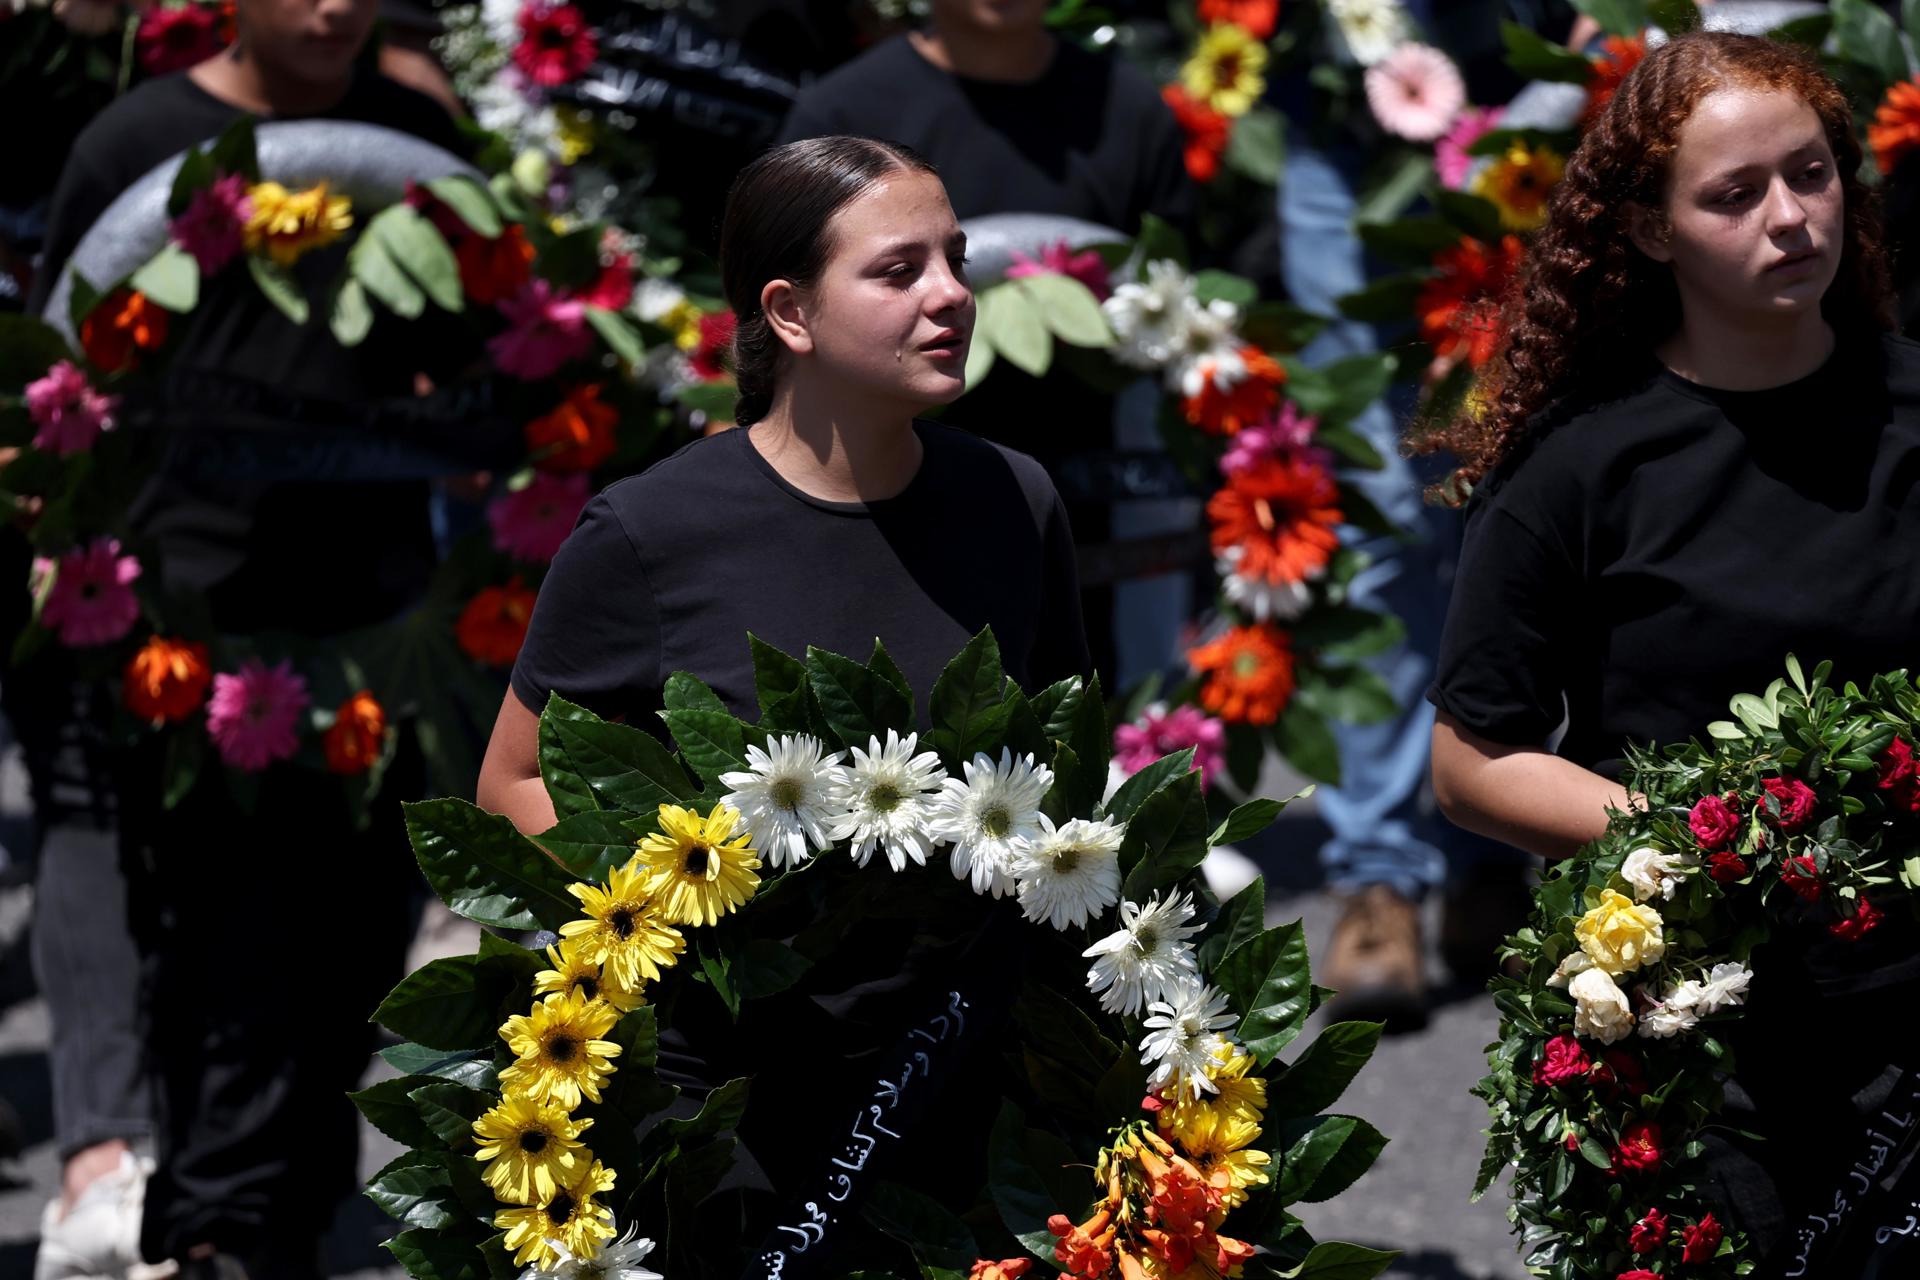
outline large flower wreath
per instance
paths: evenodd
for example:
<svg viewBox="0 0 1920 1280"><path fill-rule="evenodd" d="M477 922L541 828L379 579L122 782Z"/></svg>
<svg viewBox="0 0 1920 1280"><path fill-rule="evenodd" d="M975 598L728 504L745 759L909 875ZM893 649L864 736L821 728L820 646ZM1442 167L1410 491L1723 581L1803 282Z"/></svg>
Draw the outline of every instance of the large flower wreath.
<svg viewBox="0 0 1920 1280"><path fill-rule="evenodd" d="M817 649L798 660L753 640L760 718L737 720L699 680L673 675L661 717L681 751L553 697L540 720L540 764L560 822L535 840L459 799L409 806L408 828L425 877L453 910L496 930L548 930L534 951L489 931L477 954L436 961L401 982L375 1016L407 1041L384 1053L403 1074L355 1096L368 1119L411 1148L372 1179L368 1194L408 1227L388 1245L412 1275L645 1276L641 1260L675 1274L782 1274L829 1236L847 1270L911 1252L925 1276L1019 1277L1035 1260L1083 1277L1374 1276L1393 1255L1311 1239L1287 1207L1336 1195L1368 1167L1384 1140L1361 1119L1324 1114L1374 1048L1376 1024L1334 1023L1290 1064L1279 1059L1327 993L1312 983L1300 925L1266 928L1260 882L1219 905L1196 872L1210 848L1265 827L1283 803L1255 800L1212 826L1188 750L1140 771L1103 804L1109 726L1097 683L1069 679L1028 696L1003 674L992 633L982 632L946 667L918 717L913 695L879 645L867 665ZM659 1037L696 1000L725 1005L804 999L808 969L857 945L862 921L892 914L933 922L982 907L989 894L1032 944L1013 991L959 975L858 1092L843 1148L821 1152L819 1181L764 1242L695 1234L692 1211L725 1171L754 1081L736 1078L661 1121L676 1094L656 1072ZM978 1203L940 1203L893 1181L917 1114L943 1086L1005 1102L980 1143L989 1182ZM948 1084L955 1041L991 1034L990 1064ZM755 1049L757 1071L808 1046L768 1043Z"/></svg>
<svg viewBox="0 0 1920 1280"><path fill-rule="evenodd" d="M472 745L487 724L524 635L539 579L595 488L595 477L638 469L660 449L673 415L629 376L645 360L644 323L634 313L641 248L617 228L588 224L555 229L541 202L508 179L451 175L412 187L402 199L370 213L322 182L295 191L260 175L252 124L243 121L209 148L189 151L171 184L166 245L122 280L71 279L67 322L76 350L54 326L14 317L0 331L0 433L17 454L0 475L5 498L25 514L36 554L33 619L14 649L21 661L52 645L67 650L80 677L120 688L117 734L164 738L164 792L171 804L215 758L244 797L258 772L287 760L340 774L357 802L377 790L399 718L411 718L438 787L466 788L478 766ZM217 634L196 601L162 593L153 551L128 524L130 499L158 464L167 442L143 420L143 399L165 373L172 335L200 304L204 283L232 272L248 276L294 322L329 326L333 340L351 346L367 339L377 310L410 322L430 312L465 321L494 372L484 385L453 384L398 412L390 426L449 418L436 439L483 436L485 420L500 419L508 443L481 466L507 464L480 529L452 547L420 608L389 624L332 640ZM321 299L310 298L290 268L304 256L357 232L342 273Z"/></svg>
<svg viewBox="0 0 1920 1280"><path fill-rule="evenodd" d="M1656 1275L1720 1278L1747 1274L1755 1266L1745 1238L1703 1194L1703 1138L1716 1122L1731 1056L1724 1038L1752 992L1779 978L1778 967L1811 940L1855 946L1892 912L1909 913L1920 881L1920 774L1914 752L1920 690L1904 672L1876 677L1867 689L1830 687L1826 664L1808 674L1790 657L1787 678L1731 701L1735 719L1709 725L1709 742L1632 752L1626 785L1643 799L1611 819L1607 835L1556 868L1540 890L1532 926L1511 938L1506 953L1525 964L1525 976L1493 982L1502 1036L1489 1050L1490 1073L1475 1090L1491 1107L1492 1129L1475 1196L1512 1164L1513 1220L1529 1268L1558 1280L1645 1280ZM1869 1172L1877 1174L1892 1143L1914 1123L1893 1118ZM1849 1204L1799 1242L1806 1247L1849 1214ZM1771 939L1786 944L1781 954L1755 955Z"/></svg>

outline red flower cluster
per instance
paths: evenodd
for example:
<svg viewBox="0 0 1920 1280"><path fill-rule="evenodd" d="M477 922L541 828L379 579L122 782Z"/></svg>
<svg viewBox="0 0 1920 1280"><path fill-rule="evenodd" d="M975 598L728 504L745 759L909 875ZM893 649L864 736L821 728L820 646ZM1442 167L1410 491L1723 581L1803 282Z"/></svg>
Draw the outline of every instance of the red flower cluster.
<svg viewBox="0 0 1920 1280"><path fill-rule="evenodd" d="M1232 435L1274 413L1279 405L1279 389L1286 381L1285 370L1259 347L1247 345L1238 352L1246 367L1246 374L1227 388L1221 388L1211 370L1207 375L1200 394L1183 398L1183 412L1188 422L1209 434Z"/></svg>
<svg viewBox="0 0 1920 1280"><path fill-rule="evenodd" d="M1661 1127L1657 1123L1636 1121L1622 1131L1619 1145L1614 1155L1614 1168L1641 1171L1657 1168L1664 1156Z"/></svg>
<svg viewBox="0 0 1920 1280"><path fill-rule="evenodd" d="M1706 868L1709 874L1717 883L1726 884L1740 880L1749 874L1751 869L1748 863L1730 850L1723 849L1710 854L1706 862Z"/></svg>
<svg viewBox="0 0 1920 1280"><path fill-rule="evenodd" d="M1708 1212L1698 1223L1682 1228L1683 1246L1683 1262L1690 1264L1706 1261L1714 1255L1724 1234L1722 1226Z"/></svg>
<svg viewBox="0 0 1920 1280"><path fill-rule="evenodd" d="M1184 162L1190 176L1195 182L1208 183L1216 179L1230 135L1232 124L1228 117L1191 97L1178 83L1163 87L1162 95L1185 135Z"/></svg>
<svg viewBox="0 0 1920 1280"><path fill-rule="evenodd" d="M1707 796L1698 801L1690 812L1689 826L1701 848L1709 850L1721 848L1738 832L1742 820L1732 801L1737 801L1737 797Z"/></svg>
<svg viewBox="0 0 1920 1280"><path fill-rule="evenodd" d="M1644 1070L1638 1060L1628 1051L1616 1048L1605 1051L1599 1061L1592 1066L1591 1075L1593 1083L1607 1101L1616 1100L1622 1092L1636 1098L1645 1095L1649 1089Z"/></svg>
<svg viewBox="0 0 1920 1280"><path fill-rule="evenodd" d="M598 53L596 35L582 12L572 4L532 4L522 9L518 17L521 39L512 52L513 61L526 76L540 86L551 88L576 80L593 65Z"/></svg>
<svg viewBox="0 0 1920 1280"><path fill-rule="evenodd" d="M1587 98L1581 117L1582 126L1590 123L1603 111L1627 76L1646 56L1645 38L1612 36L1602 41L1602 52L1593 61L1593 67L1586 86Z"/></svg>
<svg viewBox="0 0 1920 1280"><path fill-rule="evenodd" d="M688 362L695 375L705 382L721 381L729 376L728 362L737 325L737 318L731 310L702 314L699 320L699 344L688 354Z"/></svg>
<svg viewBox="0 0 1920 1280"><path fill-rule="evenodd" d="M1257 40L1265 40L1271 37L1276 27L1281 0L1197 0L1196 13L1202 22L1210 24L1226 22L1240 26Z"/></svg>
<svg viewBox="0 0 1920 1280"><path fill-rule="evenodd" d="M1888 793L1888 804L1907 812L1920 814L1920 765L1916 761L1913 749L1904 739L1896 737L1879 758L1877 788Z"/></svg>
<svg viewBox="0 0 1920 1280"><path fill-rule="evenodd" d="M536 597L535 592L525 587L519 577L504 586L487 587L476 594L464 608L456 624L456 639L465 653L476 661L493 667L509 667L516 659L523 644Z"/></svg>
<svg viewBox="0 0 1920 1280"><path fill-rule="evenodd" d="M1829 933L1838 938L1849 941L1858 941L1880 924L1884 918L1884 914L1865 897L1861 895L1854 915L1829 925Z"/></svg>
<svg viewBox="0 0 1920 1280"><path fill-rule="evenodd" d="M1800 855L1784 859L1779 872L1780 882L1804 901L1810 903L1819 900L1823 884L1816 864L1812 856Z"/></svg>
<svg viewBox="0 0 1920 1280"><path fill-rule="evenodd" d="M1812 818L1816 801L1815 793L1807 784L1797 779L1772 776L1762 780L1763 790L1779 804L1777 823L1782 831L1789 834L1796 833L1805 827Z"/></svg>
<svg viewBox="0 0 1920 1280"><path fill-rule="evenodd" d="M229 40L221 35L221 14L210 6L194 3L170 8L156 5L146 10L139 23L135 37L139 63L145 74L157 76L189 68L217 54Z"/></svg>
<svg viewBox="0 0 1920 1280"><path fill-rule="evenodd" d="M1629 1246L1632 1252L1639 1254L1651 1252L1660 1247L1666 1241L1668 1230L1668 1216L1656 1208L1651 1208L1632 1228L1629 1237Z"/></svg>
<svg viewBox="0 0 1920 1280"><path fill-rule="evenodd" d="M1423 286L1415 304L1422 338L1438 358L1464 361L1476 370L1492 357L1500 339L1499 317L1502 298L1518 272L1525 253L1520 238L1508 234L1495 247L1469 237L1440 252L1434 260L1434 274Z"/></svg>
<svg viewBox="0 0 1920 1280"><path fill-rule="evenodd" d="M1544 1056L1533 1064L1533 1082L1540 1087L1556 1087L1569 1081L1586 1078L1593 1066L1591 1059L1572 1035L1558 1035L1547 1041L1544 1047Z"/></svg>

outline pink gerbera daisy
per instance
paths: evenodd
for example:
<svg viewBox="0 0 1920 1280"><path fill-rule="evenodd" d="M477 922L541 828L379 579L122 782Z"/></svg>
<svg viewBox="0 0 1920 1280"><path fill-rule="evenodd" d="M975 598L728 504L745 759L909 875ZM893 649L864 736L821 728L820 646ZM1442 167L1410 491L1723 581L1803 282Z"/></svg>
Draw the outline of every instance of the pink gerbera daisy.
<svg viewBox="0 0 1920 1280"><path fill-rule="evenodd" d="M310 700L304 678L294 673L288 660L269 668L255 658L243 662L238 673L214 674L206 726L223 761L232 768L256 773L276 761L292 757L298 746L297 725Z"/></svg>
<svg viewBox="0 0 1920 1280"><path fill-rule="evenodd" d="M1073 253L1067 241L1061 240L1043 247L1037 260L1017 251L1012 251L1013 263L1004 274L1009 279L1048 274L1064 275L1079 281L1103 301L1111 294L1111 287L1108 270L1099 253L1090 249L1078 254Z"/></svg>
<svg viewBox="0 0 1920 1280"><path fill-rule="evenodd" d="M1223 723L1190 705L1181 705L1169 711L1163 703L1148 706L1137 721L1115 726L1113 764L1129 776L1164 756L1191 747L1195 748L1195 767L1200 771L1202 786L1206 788L1225 763L1225 731Z"/></svg>
<svg viewBox="0 0 1920 1280"><path fill-rule="evenodd" d="M204 275L215 273L242 252L244 229L253 211L245 176L238 174L229 174L218 179L195 194L184 211L170 225L170 240L194 257Z"/></svg>
<svg viewBox="0 0 1920 1280"><path fill-rule="evenodd" d="M1250 470L1269 459L1300 454L1322 466L1331 466L1331 461L1325 450L1309 445L1318 423L1317 418L1305 415L1292 402L1282 401L1275 413L1236 434L1219 463L1221 471L1229 477L1239 472Z"/></svg>
<svg viewBox="0 0 1920 1280"><path fill-rule="evenodd" d="M549 377L569 361L584 356L591 348L591 338L587 328L585 303L559 294L548 281L536 279L524 286L517 295L501 304L500 311L511 327L488 342L489 350L499 368L511 376L534 382Z"/></svg>
<svg viewBox="0 0 1920 1280"><path fill-rule="evenodd" d="M93 390L81 368L64 359L55 364L44 377L26 385L25 400L28 413L36 428L33 446L65 457L91 449L101 432L111 427L118 399Z"/></svg>
<svg viewBox="0 0 1920 1280"><path fill-rule="evenodd" d="M1487 108L1469 108L1460 114L1446 134L1437 141L1435 151L1435 164L1438 177L1447 188L1458 190L1464 187L1472 171L1476 158L1468 153L1468 149L1487 133L1498 127L1504 113L1501 107Z"/></svg>
<svg viewBox="0 0 1920 1280"><path fill-rule="evenodd" d="M42 557L33 566L40 581L48 571L56 573L41 612L40 625L57 632L61 643L73 648L109 644L125 636L139 616L140 606L131 585L142 573L137 558L121 554L121 544L114 538L100 538L83 548L77 548L62 555L56 565Z"/></svg>
<svg viewBox="0 0 1920 1280"><path fill-rule="evenodd" d="M1369 105L1380 126L1389 132L1415 142L1431 142L1441 137L1466 104L1465 85L1456 66L1443 52L1429 46L1409 41L1396 47L1386 58L1368 68L1363 79Z"/></svg>
<svg viewBox="0 0 1920 1280"><path fill-rule="evenodd" d="M550 563L578 519L591 494L591 484L586 473L559 475L537 471L532 480L520 489L510 491L495 499L486 510L496 549L527 563Z"/></svg>

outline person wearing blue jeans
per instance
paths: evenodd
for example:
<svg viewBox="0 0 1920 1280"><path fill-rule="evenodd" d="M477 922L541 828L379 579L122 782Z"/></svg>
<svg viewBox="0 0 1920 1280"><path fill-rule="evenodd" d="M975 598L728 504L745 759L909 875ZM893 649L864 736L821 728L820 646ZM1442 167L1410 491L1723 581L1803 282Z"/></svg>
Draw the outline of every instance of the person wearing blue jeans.
<svg viewBox="0 0 1920 1280"><path fill-rule="evenodd" d="M1351 542L1371 560L1352 585L1353 604L1395 614L1406 626L1406 640L1372 665L1387 682L1400 709L1393 718L1370 725L1336 724L1342 784L1317 791L1318 810L1333 832L1319 853L1328 885L1347 902L1331 939L1325 967L1326 982L1342 992L1340 1016L1378 1018L1398 1028L1424 1021L1427 989L1418 904L1450 878L1503 878L1518 886L1520 855L1451 827L1440 817L1426 788L1434 711L1425 698L1448 602L1446 586L1459 537L1459 513L1425 503L1423 478L1400 450L1399 419L1412 408L1410 396L1390 392L1351 424L1385 459L1380 471L1356 470L1343 478L1376 505L1403 537L1359 536ZM1332 321L1300 354L1306 364L1321 365L1382 349L1374 326L1340 317L1336 300L1365 286L1370 266L1353 226L1363 153L1322 144L1291 120L1278 202L1283 278L1292 302ZM1476 960L1490 964L1504 919L1457 919L1451 911L1442 941L1456 969Z"/></svg>

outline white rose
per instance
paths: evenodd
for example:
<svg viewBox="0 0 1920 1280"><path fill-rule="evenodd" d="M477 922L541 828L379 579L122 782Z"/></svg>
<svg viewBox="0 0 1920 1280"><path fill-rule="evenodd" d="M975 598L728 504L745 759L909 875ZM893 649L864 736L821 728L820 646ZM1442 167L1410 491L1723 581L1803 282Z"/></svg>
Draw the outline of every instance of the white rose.
<svg viewBox="0 0 1920 1280"><path fill-rule="evenodd" d="M1696 857L1681 853L1668 853L1649 847L1635 850L1626 857L1620 869L1620 875L1633 888L1635 899L1644 903L1657 895L1664 900L1671 900L1684 875L1699 865Z"/></svg>
<svg viewBox="0 0 1920 1280"><path fill-rule="evenodd" d="M1700 986L1700 994L1695 1003L1698 1012L1704 1015L1742 1004L1753 974L1749 969L1737 963L1724 963L1713 966Z"/></svg>
<svg viewBox="0 0 1920 1280"><path fill-rule="evenodd" d="M1566 987L1572 977L1593 967L1593 961L1581 950L1575 950L1565 957L1547 981L1547 986L1555 988Z"/></svg>
<svg viewBox="0 0 1920 1280"><path fill-rule="evenodd" d="M1667 1038L1691 1029L1697 1024L1698 1018L1691 1009L1668 1003L1663 1003L1654 1006L1642 1015L1638 1024L1638 1035L1651 1038Z"/></svg>
<svg viewBox="0 0 1920 1280"><path fill-rule="evenodd" d="M1584 969L1573 976L1568 989L1577 1004L1575 1029L1578 1034L1589 1036L1605 1044L1612 1044L1631 1034L1635 1020L1626 997L1608 974L1596 967Z"/></svg>
<svg viewBox="0 0 1920 1280"><path fill-rule="evenodd" d="M1666 1007L1683 1010L1697 1010L1704 992L1702 985L1697 981L1687 980L1670 988L1661 1001Z"/></svg>

